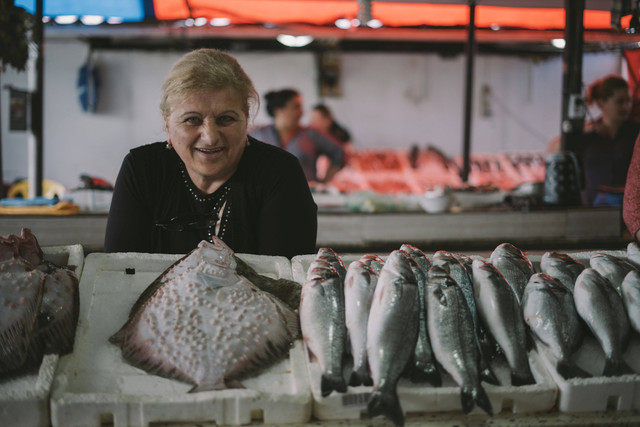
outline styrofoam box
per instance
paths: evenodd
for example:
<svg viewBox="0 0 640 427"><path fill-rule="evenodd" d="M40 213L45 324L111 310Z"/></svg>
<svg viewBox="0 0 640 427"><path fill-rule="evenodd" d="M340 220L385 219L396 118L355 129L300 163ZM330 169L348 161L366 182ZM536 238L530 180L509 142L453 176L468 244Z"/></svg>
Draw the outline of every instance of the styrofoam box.
<svg viewBox="0 0 640 427"><path fill-rule="evenodd" d="M290 357L269 367L258 375L242 381L246 389L234 389L188 393L192 386L181 382L152 375L125 362L119 348L109 343L107 339L124 324L132 306L144 289L180 257L175 255L124 253L94 253L87 256L80 288L81 310L74 352L61 358L58 371L54 379L51 400L51 425L60 427L91 426L99 427L103 423L112 423L115 427L134 426L148 427L151 423L170 422L214 422L218 424L247 424L257 419L274 424L308 422L311 414L311 398L306 377L301 340L297 341L290 352ZM276 278L292 278L290 262L287 258L237 254L260 274ZM135 268L135 274L125 274L128 268Z"/></svg>
<svg viewBox="0 0 640 427"><path fill-rule="evenodd" d="M20 375L10 377L0 383L0 419L2 425L13 426L23 426L27 427L34 426L42 427L50 425L49 406L49 396L59 356L54 354L45 356L39 368ZM44 259L61 266L75 267L75 272L79 279L83 270L84 256L82 245L72 245L70 246L61 246L43 247Z"/></svg>
<svg viewBox="0 0 640 427"><path fill-rule="evenodd" d="M552 357L547 354L545 349L541 348L540 354L543 361L559 389L558 408L564 412L587 412L611 410L623 411L640 409L640 375L626 375L615 377L601 377L605 361L603 350L591 333L587 329L583 343L576 353L573 358L577 365L595 377L582 379L578 378L566 379L561 376L555 368ZM636 373L640 373L640 338L637 333L632 332L630 342L622 357ZM589 267L589 260L594 253L605 253L626 259L626 251L622 250L617 251L604 250L593 252L579 252L567 253L571 257ZM539 267L541 256L532 255L528 257L532 262L536 271L540 271Z"/></svg>
<svg viewBox="0 0 640 427"><path fill-rule="evenodd" d="M533 349L529 354L529 361L536 384L521 386L498 386L482 383L491 403L495 414L505 411L516 413L531 413L547 411L555 405L557 397L557 388L537 352ZM419 414L439 412L462 411L460 396L460 388L450 376L442 371L442 387L434 387L427 383L414 383L404 378L399 381L397 389L398 396L404 413ZM346 394L334 392L323 398L320 390L320 378L321 374L318 364L306 358L310 385L313 397L313 415L320 420L359 419L366 414L367 399L373 388L368 386L348 387ZM294 280L304 283L308 268L316 255L295 256L291 261ZM504 357L500 356L491 361L494 372L502 384L510 384L510 371ZM339 255L347 268L352 261L359 259L361 255ZM350 378L350 366L346 365L344 379ZM476 408L471 413L483 414L482 409ZM433 254L426 254L431 259Z"/></svg>

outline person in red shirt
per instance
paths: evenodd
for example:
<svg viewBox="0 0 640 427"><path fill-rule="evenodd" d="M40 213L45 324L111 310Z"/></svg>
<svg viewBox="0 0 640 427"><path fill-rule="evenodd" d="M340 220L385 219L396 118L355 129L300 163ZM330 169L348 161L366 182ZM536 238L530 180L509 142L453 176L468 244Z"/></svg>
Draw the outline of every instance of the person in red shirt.
<svg viewBox="0 0 640 427"><path fill-rule="evenodd" d="M627 179L624 191L623 204L623 219L628 229L636 241L640 241L640 136L635 143L634 149L627 175Z"/></svg>

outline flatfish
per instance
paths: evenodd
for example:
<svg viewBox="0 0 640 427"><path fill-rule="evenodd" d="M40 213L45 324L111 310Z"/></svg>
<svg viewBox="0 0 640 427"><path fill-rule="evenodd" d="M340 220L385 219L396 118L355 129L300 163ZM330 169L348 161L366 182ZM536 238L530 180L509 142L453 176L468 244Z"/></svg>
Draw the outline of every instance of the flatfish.
<svg viewBox="0 0 640 427"><path fill-rule="evenodd" d="M541 256L540 267L543 272L556 279L571 291L573 291L575 281L580 273L585 269L584 265L567 254L553 251L549 252L546 252Z"/></svg>
<svg viewBox="0 0 640 427"><path fill-rule="evenodd" d="M511 369L511 384L517 386L535 383L529 364L528 353L527 327L524 321L520 304L514 291L505 278L492 263L477 259L473 261L474 294L480 317L484 324L501 348Z"/></svg>
<svg viewBox="0 0 640 427"><path fill-rule="evenodd" d="M621 293L623 301L627 310L630 325L636 332L640 333L640 272L634 270L629 272L623 281L621 287Z"/></svg>
<svg viewBox="0 0 640 427"><path fill-rule="evenodd" d="M594 269L610 282L619 293L621 293L620 287L624 279L629 272L635 269L633 265L628 262L624 259L610 254L602 253L594 253L590 259L590 267Z"/></svg>
<svg viewBox="0 0 640 427"><path fill-rule="evenodd" d="M475 334L475 328L470 310L465 296L453 278L440 266L434 265L429 272L428 278L429 332L435 355L437 359L461 388L461 403L464 413L469 413L477 405L489 414L493 413L492 405L481 383L478 362L478 347L474 338Z"/></svg>
<svg viewBox="0 0 640 427"><path fill-rule="evenodd" d="M328 396L332 391L345 392L347 387L343 372L347 346L347 333L345 315L344 284L344 277L341 273L344 268L343 262L332 250L325 248L320 250L312 262L308 270L306 280L302 286L299 311L302 334L310 360L315 362L319 365L321 373L320 386L322 396Z"/></svg>
<svg viewBox="0 0 640 427"><path fill-rule="evenodd" d="M627 365L623 358L623 352L628 342L630 331L629 323L622 298L612 284L593 268L586 268L577 278L574 290L574 299L577 312L586 323L599 343L605 355L605 365L602 376L614 376L634 373L632 369Z"/></svg>
<svg viewBox="0 0 640 427"><path fill-rule="evenodd" d="M398 426L404 425L404 414L397 395L397 384L413 354L418 336L418 325L420 316L418 283L411 268L412 261L404 251L394 250L389 255L380 274L374 295L367 328L367 353L373 385L372 392L366 405L370 417L382 415Z"/></svg>
<svg viewBox="0 0 640 427"><path fill-rule="evenodd" d="M366 352L366 344L367 326L372 299L377 283L379 274L384 264L384 260L377 255L366 254L356 261L351 262L348 268L344 285L345 303L345 320L353 362L353 368L349 382L350 386L366 385L371 387L372 383L370 375Z"/></svg>
<svg viewBox="0 0 640 427"><path fill-rule="evenodd" d="M490 257L490 262L500 271L514 291L519 304L523 296L524 289L534 271L532 263L520 249L510 243L502 243L495 248Z"/></svg>
<svg viewBox="0 0 640 427"><path fill-rule="evenodd" d="M574 303L572 291L557 279L545 273L535 273L530 279L525 289L523 300L523 313L525 322L533 333L538 342L548 349L555 359L557 371L565 378L586 377L591 376L576 366L571 358L580 346L584 332Z"/></svg>
<svg viewBox="0 0 640 427"><path fill-rule="evenodd" d="M192 392L240 387L239 379L287 355L293 341L299 334L299 325L296 313L270 294L261 291L243 277L236 273L233 251L219 239L214 238L213 244L202 240L198 247L168 268L144 291L133 306L128 321L108 340L121 348L124 359L133 365L153 374L193 384Z"/></svg>

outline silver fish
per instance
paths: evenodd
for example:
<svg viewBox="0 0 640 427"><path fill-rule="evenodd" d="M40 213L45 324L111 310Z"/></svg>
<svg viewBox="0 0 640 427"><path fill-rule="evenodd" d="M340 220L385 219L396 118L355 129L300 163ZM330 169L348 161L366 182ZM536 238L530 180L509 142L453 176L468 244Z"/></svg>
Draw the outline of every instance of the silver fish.
<svg viewBox="0 0 640 427"><path fill-rule="evenodd" d="M573 292L575 281L579 274L584 270L585 266L581 263L565 253L553 252L545 252L541 258L540 265L542 272L547 274L552 277L559 280L566 288Z"/></svg>
<svg viewBox="0 0 640 427"><path fill-rule="evenodd" d="M366 351L367 326L372 299L377 283L379 274L384 264L384 260L376 255L368 254L355 261L351 262L347 270L344 287L345 313L345 320L350 347L353 360L353 368L349 383L352 386L364 385L371 386L372 382L369 372Z"/></svg>
<svg viewBox="0 0 640 427"><path fill-rule="evenodd" d="M603 376L615 376L633 372L623 359L623 351L628 341L630 330L629 323L622 298L610 282L593 268L586 268L577 278L574 290L574 299L577 312L586 323L598 341L604 352L606 358Z"/></svg>
<svg viewBox="0 0 640 427"><path fill-rule="evenodd" d="M216 390L241 386L237 381L241 377L287 355L292 343L299 335L299 324L297 314L271 295L262 292L247 280L236 273L232 250L218 238L212 244L202 240L198 247L163 272L141 295L132 308L129 320L108 340L121 348L123 357L131 364L153 374L179 380L194 385L191 391Z"/></svg>
<svg viewBox="0 0 640 427"><path fill-rule="evenodd" d="M345 316L345 304L344 283L339 271L342 262L334 251L321 249L315 257L308 270L306 280L302 287L299 312L302 334L310 359L317 362L321 371L321 395L327 397L332 391L345 392L347 387L343 374L344 360L346 355L347 335Z"/></svg>
<svg viewBox="0 0 640 427"><path fill-rule="evenodd" d="M436 358L461 388L461 403L464 413L468 413L477 405L490 415L493 411L491 403L481 383L478 365L478 348L474 338L475 334L472 316L466 299L461 289L450 275L441 267L434 265L429 272L428 279L428 323L430 336Z"/></svg>
<svg viewBox="0 0 640 427"><path fill-rule="evenodd" d="M636 332L640 333L640 271L634 270L629 272L623 281L621 287L621 295L627 311L630 325Z"/></svg>
<svg viewBox="0 0 640 427"><path fill-rule="evenodd" d="M404 244L399 248L408 255L412 263L410 263L418 284L420 308L419 333L412 361L408 367L406 375L410 378L412 382L420 382L427 381L434 386L440 386L442 382L440 374L438 371L435 357L432 350L428 334L426 293L427 277L431 262L425 254L420 249L408 244Z"/></svg>
<svg viewBox="0 0 640 427"><path fill-rule="evenodd" d="M339 256L333 249L329 248L320 248L317 253L308 270L307 275L307 279L312 271L313 271L315 263L320 263L320 268L328 272L326 269L326 265L327 263L333 268L340 278L340 279L343 284L346 276L346 268L343 261Z"/></svg>
<svg viewBox="0 0 640 427"><path fill-rule="evenodd" d="M555 358L557 371L565 378L588 377L589 374L577 367L572 360L572 356L577 350L582 342L583 332L580 319L575 308L572 291L557 279L545 273L535 273L530 279L524 291L522 304L524 320L538 341L544 345Z"/></svg>
<svg viewBox="0 0 640 427"><path fill-rule="evenodd" d="M367 405L369 417L383 415L398 426L404 425L404 414L397 396L397 383L411 358L418 338L420 312L418 283L411 268L411 260L404 251L394 250L388 257L380 274L373 299L367 327L367 354L373 386Z"/></svg>
<svg viewBox="0 0 640 427"><path fill-rule="evenodd" d="M590 267L593 268L610 282L619 293L621 284L624 279L629 272L635 268L632 265L622 258L609 254L603 253L594 253L590 259Z"/></svg>
<svg viewBox="0 0 640 427"><path fill-rule="evenodd" d="M473 285L472 269L468 270L460 260L451 253L443 251L437 251L433 257L433 265L443 268L454 280L457 286L459 286L464 296L470 311L474 328L474 339L478 348L479 358L479 366L481 379L491 384L499 385L499 381L495 375L490 365L491 353L489 349L490 345L485 345L486 337L486 331L481 321L479 320L475 301Z"/></svg>
<svg viewBox="0 0 640 427"><path fill-rule="evenodd" d="M473 260L474 295L480 318L493 337L500 346L511 369L511 381L513 386L525 385L535 383L529 364L528 357L527 327L524 322L520 305L514 290L497 268L490 263L483 260Z"/></svg>
<svg viewBox="0 0 640 427"><path fill-rule="evenodd" d="M520 249L509 243L502 243L495 248L490 257L490 262L500 271L514 291L520 304L524 289L534 271L533 266L531 262Z"/></svg>
<svg viewBox="0 0 640 427"><path fill-rule="evenodd" d="M627 261L635 267L635 268L640 270L640 246L638 242L632 240L627 246Z"/></svg>

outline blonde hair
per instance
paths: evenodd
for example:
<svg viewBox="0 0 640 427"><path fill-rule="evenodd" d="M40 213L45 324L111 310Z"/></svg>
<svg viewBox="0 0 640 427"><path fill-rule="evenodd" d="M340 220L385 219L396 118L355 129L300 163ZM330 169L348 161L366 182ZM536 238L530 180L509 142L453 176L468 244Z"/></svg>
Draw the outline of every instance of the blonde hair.
<svg viewBox="0 0 640 427"><path fill-rule="evenodd" d="M243 109L248 119L250 112L251 105L259 106L259 96L251 80L235 58L228 54L215 49L203 48L188 52L173 65L162 86L162 96L160 104L160 108L165 119L169 117L173 100L205 89L217 90L226 88L230 88L240 94L245 104Z"/></svg>

